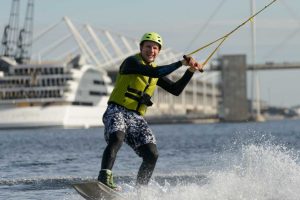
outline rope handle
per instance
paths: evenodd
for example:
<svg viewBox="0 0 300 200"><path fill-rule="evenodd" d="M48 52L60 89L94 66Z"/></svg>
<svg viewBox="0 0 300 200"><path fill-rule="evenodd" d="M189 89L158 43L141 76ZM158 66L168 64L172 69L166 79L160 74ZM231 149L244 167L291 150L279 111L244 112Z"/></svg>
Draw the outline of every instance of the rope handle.
<svg viewBox="0 0 300 200"><path fill-rule="evenodd" d="M186 59L187 64L188 62L189 64L191 57L188 57L187 55L184 55L183 57L185 61ZM202 74L204 71L203 69L199 69L199 70Z"/></svg>

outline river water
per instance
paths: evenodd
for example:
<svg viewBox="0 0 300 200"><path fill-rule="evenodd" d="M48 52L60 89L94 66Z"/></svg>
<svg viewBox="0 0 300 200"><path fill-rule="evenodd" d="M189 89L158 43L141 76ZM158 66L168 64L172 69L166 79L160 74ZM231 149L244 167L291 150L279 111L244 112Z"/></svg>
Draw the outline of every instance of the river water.
<svg viewBox="0 0 300 200"><path fill-rule="evenodd" d="M204 124L150 125L157 137L159 153L160 155L150 185L139 193L139 199L160 200L241 200L300 200L300 163L299 159L300 151L300 120L285 120L260 123L226 123ZM32 129L0 130L0 199L20 200L31 199L56 200L78 200L82 199L71 186L74 183L85 181L95 180L99 171L102 153L105 146L103 134L103 128L81 129L68 129L49 128L45 129ZM124 189L124 195L131 199L138 199L135 187L135 179L141 160L125 143L119 153L113 171L116 177L116 182Z"/></svg>

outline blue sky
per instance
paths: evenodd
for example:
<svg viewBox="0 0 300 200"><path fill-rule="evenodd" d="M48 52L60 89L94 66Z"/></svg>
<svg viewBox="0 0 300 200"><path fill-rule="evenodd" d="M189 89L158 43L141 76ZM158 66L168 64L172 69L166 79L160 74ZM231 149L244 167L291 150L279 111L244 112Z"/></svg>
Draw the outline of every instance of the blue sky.
<svg viewBox="0 0 300 200"><path fill-rule="evenodd" d="M144 32L151 31L159 32L163 36L166 46L181 52L187 53L227 33L249 17L250 13L250 0L216 0L212 1L196 0L187 0L183 1L175 0L152 0L152 1L140 0L35 0L35 30L36 32L57 22L66 16L77 22L88 23L100 28L106 28L112 31L134 38L139 38ZM257 63L271 62L300 62L299 52L300 48L300 14L297 13L300 8L300 0L277 0L277 2L267 9L257 17L255 21L257 29ZM263 99L275 105L283 106L300 105L300 95L296 94L300 80L300 70L286 70L284 71L268 71L259 73L261 84L261 95ZM233 54L237 53L247 54L250 63L251 49L250 24L247 24L231 36L224 44L218 54ZM1 0L0 5L0 30L2 35L3 25L8 22L11 4L11 0ZM256 10L260 9L270 2L270 0L256 0ZM207 52L200 52L195 55L198 60L205 59ZM24 12L27 1L21 0L21 17L24 16ZM213 17L211 16L219 5L222 5ZM195 42L191 45L189 45L192 40Z"/></svg>

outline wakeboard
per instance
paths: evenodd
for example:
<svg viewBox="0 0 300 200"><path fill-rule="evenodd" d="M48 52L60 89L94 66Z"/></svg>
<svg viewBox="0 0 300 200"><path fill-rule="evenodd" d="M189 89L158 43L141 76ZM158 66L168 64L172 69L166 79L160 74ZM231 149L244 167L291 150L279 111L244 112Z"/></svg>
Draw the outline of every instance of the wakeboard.
<svg viewBox="0 0 300 200"><path fill-rule="evenodd" d="M72 185L77 192L84 198L87 200L126 200L126 198L118 192L108 187L102 183L97 181L93 181L95 182L91 182L77 183Z"/></svg>

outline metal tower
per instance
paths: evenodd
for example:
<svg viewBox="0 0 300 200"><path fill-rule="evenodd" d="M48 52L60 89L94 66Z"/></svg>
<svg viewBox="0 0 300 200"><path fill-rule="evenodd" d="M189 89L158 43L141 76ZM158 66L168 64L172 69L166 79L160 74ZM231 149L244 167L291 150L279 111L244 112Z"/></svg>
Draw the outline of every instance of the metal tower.
<svg viewBox="0 0 300 200"><path fill-rule="evenodd" d="M19 29L19 16L20 0L13 0L11 9L9 21L8 25L5 26L2 39L1 46L1 53L0 55L3 56L14 58L15 58L16 50L17 37Z"/></svg>
<svg viewBox="0 0 300 200"><path fill-rule="evenodd" d="M15 58L18 63L25 63L29 62L31 54L32 41L33 31L33 22L34 4L34 0L28 0L27 8L26 13L24 24L23 28L20 30L17 42L17 49L16 56Z"/></svg>

